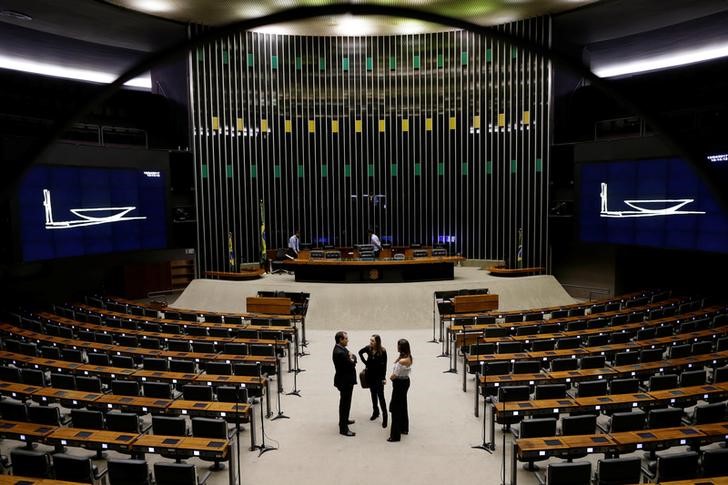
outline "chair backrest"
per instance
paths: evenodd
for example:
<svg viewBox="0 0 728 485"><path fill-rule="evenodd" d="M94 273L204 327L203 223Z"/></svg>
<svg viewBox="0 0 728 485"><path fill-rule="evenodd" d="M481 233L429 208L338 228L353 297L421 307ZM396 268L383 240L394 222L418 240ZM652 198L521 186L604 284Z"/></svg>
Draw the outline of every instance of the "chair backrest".
<svg viewBox="0 0 728 485"><path fill-rule="evenodd" d="M114 355L111 359L113 367L117 367L130 369L134 369L134 361L132 357L119 355Z"/></svg>
<svg viewBox="0 0 728 485"><path fill-rule="evenodd" d="M637 409L633 411L624 413L614 413L610 422L609 431L611 433L618 433L624 431L637 431L645 428L645 413L641 410Z"/></svg>
<svg viewBox="0 0 728 485"><path fill-rule="evenodd" d="M707 375L705 370L694 370L692 371L685 371L681 373L680 379L680 383L681 387L695 386L704 385L707 381Z"/></svg>
<svg viewBox="0 0 728 485"><path fill-rule="evenodd" d="M721 422L725 419L726 411L726 406L725 402L719 402L717 403L697 405L694 410L694 424L704 424Z"/></svg>
<svg viewBox="0 0 728 485"><path fill-rule="evenodd" d="M523 401L529 400L530 394L530 390L529 386L504 386L498 388L498 401L502 402L506 402Z"/></svg>
<svg viewBox="0 0 728 485"><path fill-rule="evenodd" d="M26 404L16 400L8 398L0 399L0 416L5 420L26 422L28 419L28 413Z"/></svg>
<svg viewBox="0 0 728 485"><path fill-rule="evenodd" d="M484 336L487 338L499 337L503 337L508 335L508 329L503 327L487 327L484 332ZM482 319L479 319L480 323Z"/></svg>
<svg viewBox="0 0 728 485"><path fill-rule="evenodd" d="M148 465L145 460L109 460L108 465L109 485L149 485L150 479Z"/></svg>
<svg viewBox="0 0 728 485"><path fill-rule="evenodd" d="M607 380L601 380L583 381L578 384L577 393L577 397L587 397L598 396L607 394Z"/></svg>
<svg viewBox="0 0 728 485"><path fill-rule="evenodd" d="M556 426L557 422L556 418L539 418L537 419L526 419L521 422L519 436L521 438L526 438L547 437L556 435Z"/></svg>
<svg viewBox="0 0 728 485"><path fill-rule="evenodd" d="M591 462L575 462L571 463L565 462L561 463L552 463L548 465L546 476L546 485L578 485L589 484L591 480Z"/></svg>
<svg viewBox="0 0 728 485"><path fill-rule="evenodd" d="M640 351L640 362L642 363L659 361L663 359L664 349L660 348L656 348L654 349L646 349Z"/></svg>
<svg viewBox="0 0 728 485"><path fill-rule="evenodd" d="M119 345L129 347L138 347L138 337L135 335L116 335L116 340Z"/></svg>
<svg viewBox="0 0 728 485"><path fill-rule="evenodd" d="M556 345L556 349L574 349L579 347L581 340L577 337L567 337L558 339Z"/></svg>
<svg viewBox="0 0 728 485"><path fill-rule="evenodd" d="M508 342L502 341L497 343L497 353L517 353L523 351L523 344L520 342Z"/></svg>
<svg viewBox="0 0 728 485"><path fill-rule="evenodd" d="M167 360L162 358L143 358L143 370L165 371L169 371L169 365Z"/></svg>
<svg viewBox="0 0 728 485"><path fill-rule="evenodd" d="M250 344L249 349L250 355L267 356L275 356L275 347L269 344L267 345Z"/></svg>
<svg viewBox="0 0 728 485"><path fill-rule="evenodd" d="M21 369L21 378L23 383L30 385L41 386L41 387L46 385L45 374L43 370L37 369L23 368L25 369Z"/></svg>
<svg viewBox="0 0 728 485"><path fill-rule="evenodd" d="M35 423L56 426L61 426L61 417L60 408L53 406L29 406L27 410L28 414L28 421Z"/></svg>
<svg viewBox="0 0 728 485"><path fill-rule="evenodd" d="M631 334L627 332L621 331L623 332L617 332L609 334L609 343L612 344L624 343L630 340Z"/></svg>
<svg viewBox="0 0 728 485"><path fill-rule="evenodd" d="M111 361L108 354L103 353L99 353L87 352L88 364L95 365L106 366L110 365Z"/></svg>
<svg viewBox="0 0 728 485"><path fill-rule="evenodd" d="M51 359L55 359L60 360L61 356L60 350L58 347L48 346L41 346L39 349L40 355L45 358Z"/></svg>
<svg viewBox="0 0 728 485"><path fill-rule="evenodd" d="M714 370L714 383L728 382L728 366L724 366Z"/></svg>
<svg viewBox="0 0 728 485"><path fill-rule="evenodd" d="M172 384L165 382L152 382L148 381L143 383L143 392L145 397L149 397L165 399L172 399Z"/></svg>
<svg viewBox="0 0 728 485"><path fill-rule="evenodd" d="M69 390L76 390L76 380L74 375L63 374L61 373L51 373L51 383L54 388L64 389Z"/></svg>
<svg viewBox="0 0 728 485"><path fill-rule="evenodd" d="M76 386L77 390L87 392L93 392L98 393L102 392L102 385L101 381L98 377L94 376L76 376Z"/></svg>
<svg viewBox="0 0 728 485"><path fill-rule="evenodd" d="M152 432L156 435L181 436L187 436L187 427L185 418L181 416L155 416L152 417Z"/></svg>
<svg viewBox="0 0 728 485"><path fill-rule="evenodd" d="M541 334L548 334L555 333L561 331L561 325L558 323L553 323L549 324L542 324L538 325L538 333Z"/></svg>
<svg viewBox="0 0 728 485"><path fill-rule="evenodd" d="M565 398L567 389L565 384L547 384L543 385L535 385L535 399L554 399Z"/></svg>
<svg viewBox="0 0 728 485"><path fill-rule="evenodd" d="M106 422L106 428L111 431L134 433L139 433L140 424L138 415L134 413L114 412L116 411L107 413L105 418Z"/></svg>
<svg viewBox="0 0 728 485"><path fill-rule="evenodd" d="M114 394L128 396L139 396L140 392L140 387L138 381L122 380L112 380L111 385L112 393Z"/></svg>
<svg viewBox="0 0 728 485"><path fill-rule="evenodd" d="M693 355L700 355L712 352L712 342L708 341L697 342L692 344L691 353Z"/></svg>
<svg viewBox="0 0 728 485"><path fill-rule="evenodd" d="M154 464L154 475L156 485L198 485L197 471L195 465L188 463L174 463L158 462Z"/></svg>
<svg viewBox="0 0 728 485"><path fill-rule="evenodd" d="M667 408L663 409L653 409L648 412L648 428L663 428L680 426L683 413L683 410L679 408Z"/></svg>
<svg viewBox="0 0 728 485"><path fill-rule="evenodd" d="M541 368L541 363L538 361L515 361L513 364L513 374L525 374L536 373L540 372Z"/></svg>
<svg viewBox="0 0 728 485"><path fill-rule="evenodd" d="M680 345L677 345L670 347L670 358L680 358L688 356L691 354L691 344L684 344Z"/></svg>
<svg viewBox="0 0 728 485"><path fill-rule="evenodd" d="M225 343L223 347L223 351L225 354L242 355L248 355L248 348L247 344L243 343Z"/></svg>
<svg viewBox="0 0 728 485"><path fill-rule="evenodd" d="M616 366L637 364L639 361L639 354L636 352L620 352L615 354L614 363Z"/></svg>
<svg viewBox="0 0 728 485"><path fill-rule="evenodd" d="M186 328L187 333L191 336L206 336L208 335L208 331L206 327L190 325Z"/></svg>
<svg viewBox="0 0 728 485"><path fill-rule="evenodd" d="M200 353L216 353L217 351L213 342L204 342L192 341L192 348L193 352Z"/></svg>
<svg viewBox="0 0 728 485"><path fill-rule="evenodd" d="M594 434L596 431L596 423L597 415L583 415L581 416L569 416L561 418L562 431L562 435L581 435Z"/></svg>
<svg viewBox="0 0 728 485"><path fill-rule="evenodd" d="M183 386L182 390L183 394L183 398L186 400L201 401L213 401L213 391L211 386L201 385L188 384Z"/></svg>
<svg viewBox="0 0 728 485"><path fill-rule="evenodd" d="M556 342L554 339L542 339L538 340L531 341L531 351L535 352L554 350Z"/></svg>
<svg viewBox="0 0 728 485"><path fill-rule="evenodd" d="M169 362L169 370L173 372L194 373L196 372L195 365L194 361L187 360L183 360L171 359Z"/></svg>
<svg viewBox="0 0 728 485"><path fill-rule="evenodd" d="M663 375L654 375L649 378L649 390L652 391L670 389L678 387L678 376L675 374L665 374Z"/></svg>
<svg viewBox="0 0 728 485"><path fill-rule="evenodd" d="M681 480L696 478L698 471L698 453L692 451L659 456L657 457L657 467L656 482L661 482Z"/></svg>
<svg viewBox="0 0 728 485"><path fill-rule="evenodd" d="M711 449L707 449L703 452L702 459L702 476L709 477L728 476L728 448L715 448Z"/></svg>
<svg viewBox="0 0 728 485"><path fill-rule="evenodd" d="M14 382L18 383L22 382L22 377L19 369L15 367L3 366L0 369L0 380L10 382Z"/></svg>
<svg viewBox="0 0 728 485"><path fill-rule="evenodd" d="M216 388L217 400L221 402L235 402L243 404L248 402L248 389L229 386L220 386Z"/></svg>
<svg viewBox="0 0 728 485"><path fill-rule="evenodd" d="M566 327L566 331L576 331L585 330L587 327L587 321L585 320L575 320L577 321L573 321L567 322Z"/></svg>
<svg viewBox="0 0 728 485"><path fill-rule="evenodd" d="M56 480L60 480L85 483L94 483L94 477L93 464L91 458L61 453L53 455L53 466Z"/></svg>
<svg viewBox="0 0 728 485"><path fill-rule="evenodd" d="M613 379L610 383L610 394L624 394L635 393L639 392L640 381L635 378L630 378L628 379Z"/></svg>
<svg viewBox="0 0 728 485"><path fill-rule="evenodd" d="M234 374L241 376L251 376L253 377L258 376L259 371L257 364L242 362L234 363L233 366Z"/></svg>
<svg viewBox="0 0 728 485"><path fill-rule="evenodd" d="M585 356L580 359L580 369L586 369L603 368L606 364L606 360L605 356L601 355L594 355L590 356Z"/></svg>
<svg viewBox="0 0 728 485"><path fill-rule="evenodd" d="M604 334L602 335L591 335L587 337L587 346L598 346L607 345L609 341L609 334Z"/></svg>
<svg viewBox="0 0 728 485"><path fill-rule="evenodd" d="M587 320L587 328L591 329L598 328L603 328L608 326L610 321L606 318L595 318L593 319Z"/></svg>
<svg viewBox="0 0 728 485"><path fill-rule="evenodd" d="M33 342L20 342L19 349L20 353L30 356L38 356L38 351L37 344Z"/></svg>
<svg viewBox="0 0 728 485"><path fill-rule="evenodd" d="M205 370L207 374L212 375L232 375L232 364L225 362L218 362L212 361L205 364Z"/></svg>
<svg viewBox="0 0 728 485"><path fill-rule="evenodd" d="M596 485L630 485L640 483L641 477L641 459L638 457L630 457L626 458L599 459L597 463L597 476Z"/></svg>
<svg viewBox="0 0 728 485"><path fill-rule="evenodd" d="M578 367L578 360L574 358L559 358L551 360L550 366L552 371L559 371L576 370Z"/></svg>
<svg viewBox="0 0 728 485"><path fill-rule="evenodd" d="M161 343L159 339L157 338L142 338L140 341L140 346L143 348L157 350L161 348Z"/></svg>
<svg viewBox="0 0 728 485"><path fill-rule="evenodd" d="M102 412L83 409L71 409L71 417L74 428L93 429L100 430L104 429L104 416Z"/></svg>
<svg viewBox="0 0 728 485"><path fill-rule="evenodd" d="M516 327L516 335L535 335L537 334L539 330L539 326L535 325L530 325L528 326L520 326Z"/></svg>
<svg viewBox="0 0 728 485"><path fill-rule="evenodd" d="M10 452L10 457L13 470L13 475L25 476L43 478L49 478L51 470L50 459L49 454L16 448Z"/></svg>
<svg viewBox="0 0 728 485"><path fill-rule="evenodd" d="M192 425L192 433L193 437L214 438L227 439L227 424L223 419L203 418L198 418L196 417L191 419Z"/></svg>

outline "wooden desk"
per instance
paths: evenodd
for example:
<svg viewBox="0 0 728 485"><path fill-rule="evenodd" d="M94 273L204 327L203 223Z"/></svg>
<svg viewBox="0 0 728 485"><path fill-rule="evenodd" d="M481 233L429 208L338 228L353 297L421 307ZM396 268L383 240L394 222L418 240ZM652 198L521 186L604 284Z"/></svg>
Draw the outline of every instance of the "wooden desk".
<svg viewBox="0 0 728 485"><path fill-rule="evenodd" d="M152 435L144 434L139 436L132 444L133 450L138 453L159 453L166 452L188 457L202 457L224 461L228 460L230 448L230 442L226 439L217 439Z"/></svg>
<svg viewBox="0 0 728 485"><path fill-rule="evenodd" d="M24 400L42 388L38 386L34 386L11 382L0 382L0 395L5 396L9 396L15 399Z"/></svg>
<svg viewBox="0 0 728 485"><path fill-rule="evenodd" d="M50 434L57 429L57 427L48 425L42 425L33 423L9 421L5 420L0 420L0 438L7 439L12 439L26 442L29 445L34 442L44 440Z"/></svg>
<svg viewBox="0 0 728 485"><path fill-rule="evenodd" d="M660 485L728 485L728 477L714 477L710 478L698 478L686 480L664 482L660 482Z"/></svg>
<svg viewBox="0 0 728 485"><path fill-rule="evenodd" d="M240 272L207 271L205 273L206 278L213 279L240 281L257 279L261 278L264 273L265 275L265 270L261 268L249 270L240 269Z"/></svg>
<svg viewBox="0 0 728 485"><path fill-rule="evenodd" d="M140 436L136 433L127 433L110 431L73 428L59 427L46 437L44 441L50 444L55 445L79 447L97 450L114 450L124 452L130 452L132 443Z"/></svg>
<svg viewBox="0 0 728 485"><path fill-rule="evenodd" d="M16 475L0 475L0 485L81 485L77 482L73 482L53 479L46 478L28 477Z"/></svg>
<svg viewBox="0 0 728 485"><path fill-rule="evenodd" d="M230 375L212 375L204 374L197 376L194 382L199 384L214 385L227 385L245 387L259 388L264 390L266 401L266 416L270 417L272 414L270 403L270 381L264 377L262 378L246 376Z"/></svg>
<svg viewBox="0 0 728 485"><path fill-rule="evenodd" d="M134 372L132 377L137 380L144 382L148 381L165 382L175 384L182 384L191 382L195 380L199 373L187 373L163 371L146 370L142 369Z"/></svg>
<svg viewBox="0 0 728 485"><path fill-rule="evenodd" d="M33 401L43 404L50 402L58 402L67 407L75 407L79 405L90 405L104 394L72 390L67 390L49 387L40 388L30 396Z"/></svg>
<svg viewBox="0 0 728 485"><path fill-rule="evenodd" d="M169 399L161 399L148 397L134 396L128 396L113 394L103 394L93 402L93 407L106 410L119 409L123 411L131 410L133 412L140 410L144 413L157 413L165 411L173 401Z"/></svg>
<svg viewBox="0 0 728 485"><path fill-rule="evenodd" d="M487 268L490 274L494 276L509 277L515 277L541 274L545 271L545 267L535 267L513 268L507 268L504 266L491 266L493 267Z"/></svg>

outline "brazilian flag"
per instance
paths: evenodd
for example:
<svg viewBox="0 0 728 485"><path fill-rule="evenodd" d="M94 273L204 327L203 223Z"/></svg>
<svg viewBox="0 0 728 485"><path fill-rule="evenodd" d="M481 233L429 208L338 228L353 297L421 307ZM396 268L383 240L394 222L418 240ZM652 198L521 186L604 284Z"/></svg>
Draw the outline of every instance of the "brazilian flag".
<svg viewBox="0 0 728 485"><path fill-rule="evenodd" d="M232 232L228 232L228 259L231 272L236 270L236 260L234 250L234 244L233 239Z"/></svg>
<svg viewBox="0 0 728 485"><path fill-rule="evenodd" d="M261 198L260 203L260 243L261 247L260 262L264 268L267 260L267 251L265 233L265 210L263 201Z"/></svg>

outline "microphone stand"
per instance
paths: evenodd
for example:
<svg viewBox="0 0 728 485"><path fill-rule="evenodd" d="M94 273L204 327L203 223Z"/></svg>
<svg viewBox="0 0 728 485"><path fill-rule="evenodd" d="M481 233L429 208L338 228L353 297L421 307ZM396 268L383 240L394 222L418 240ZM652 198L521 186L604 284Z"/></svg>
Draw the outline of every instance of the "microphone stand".
<svg viewBox="0 0 728 485"><path fill-rule="evenodd" d="M433 294L433 306L432 329L433 331L432 340L428 341L428 343L439 343L436 337L436 309L437 297L437 293L436 290Z"/></svg>
<svg viewBox="0 0 728 485"><path fill-rule="evenodd" d="M261 409L261 436L262 434L261 444L254 447L260 450L259 457L263 454L268 451L277 450L277 447L272 447L266 446L265 441L265 434L264 425L265 419L262 407L263 405L263 401L262 398L260 403ZM262 369L261 362L256 362L258 373L259 383L262 383Z"/></svg>
<svg viewBox="0 0 728 485"><path fill-rule="evenodd" d="M482 443L479 445L473 446L470 448L477 449L481 449L491 454L492 454L493 450L493 444L486 441L486 437L487 401L484 395L483 406L483 410ZM476 396L476 410L477 406L478 395L480 392L479 379L479 375L476 370L476 384L475 388ZM480 370L485 380L486 378L485 365L484 361L480 361ZM486 389L485 382L483 388ZM467 372L467 369L464 369L464 372Z"/></svg>
<svg viewBox="0 0 728 485"><path fill-rule="evenodd" d="M236 433L237 463L237 485L242 485L241 477L240 454L240 434L241 430L240 417L240 412L239 408L240 404L240 394L242 389L242 385L238 384L235 395L235 400L236 408L235 406L236 422ZM252 427L254 427L254 423L251 417L251 437L253 433Z"/></svg>
<svg viewBox="0 0 728 485"><path fill-rule="evenodd" d="M277 387L277 405L278 411L276 416L272 418L272 420L283 419L291 419L282 412L281 407L282 380L282 373L280 370L280 358L276 353L276 358L278 363L278 367L279 371L278 370Z"/></svg>

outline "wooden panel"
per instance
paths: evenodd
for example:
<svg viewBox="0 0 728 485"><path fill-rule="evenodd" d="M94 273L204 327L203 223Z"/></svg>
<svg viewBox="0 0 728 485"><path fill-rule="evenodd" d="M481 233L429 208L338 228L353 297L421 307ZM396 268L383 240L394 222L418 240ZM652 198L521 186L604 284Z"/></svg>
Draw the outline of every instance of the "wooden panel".
<svg viewBox="0 0 728 485"><path fill-rule="evenodd" d="M454 313L483 312L498 309L499 300L497 294L486 294L482 295L465 295L455 296L453 299L453 309Z"/></svg>

